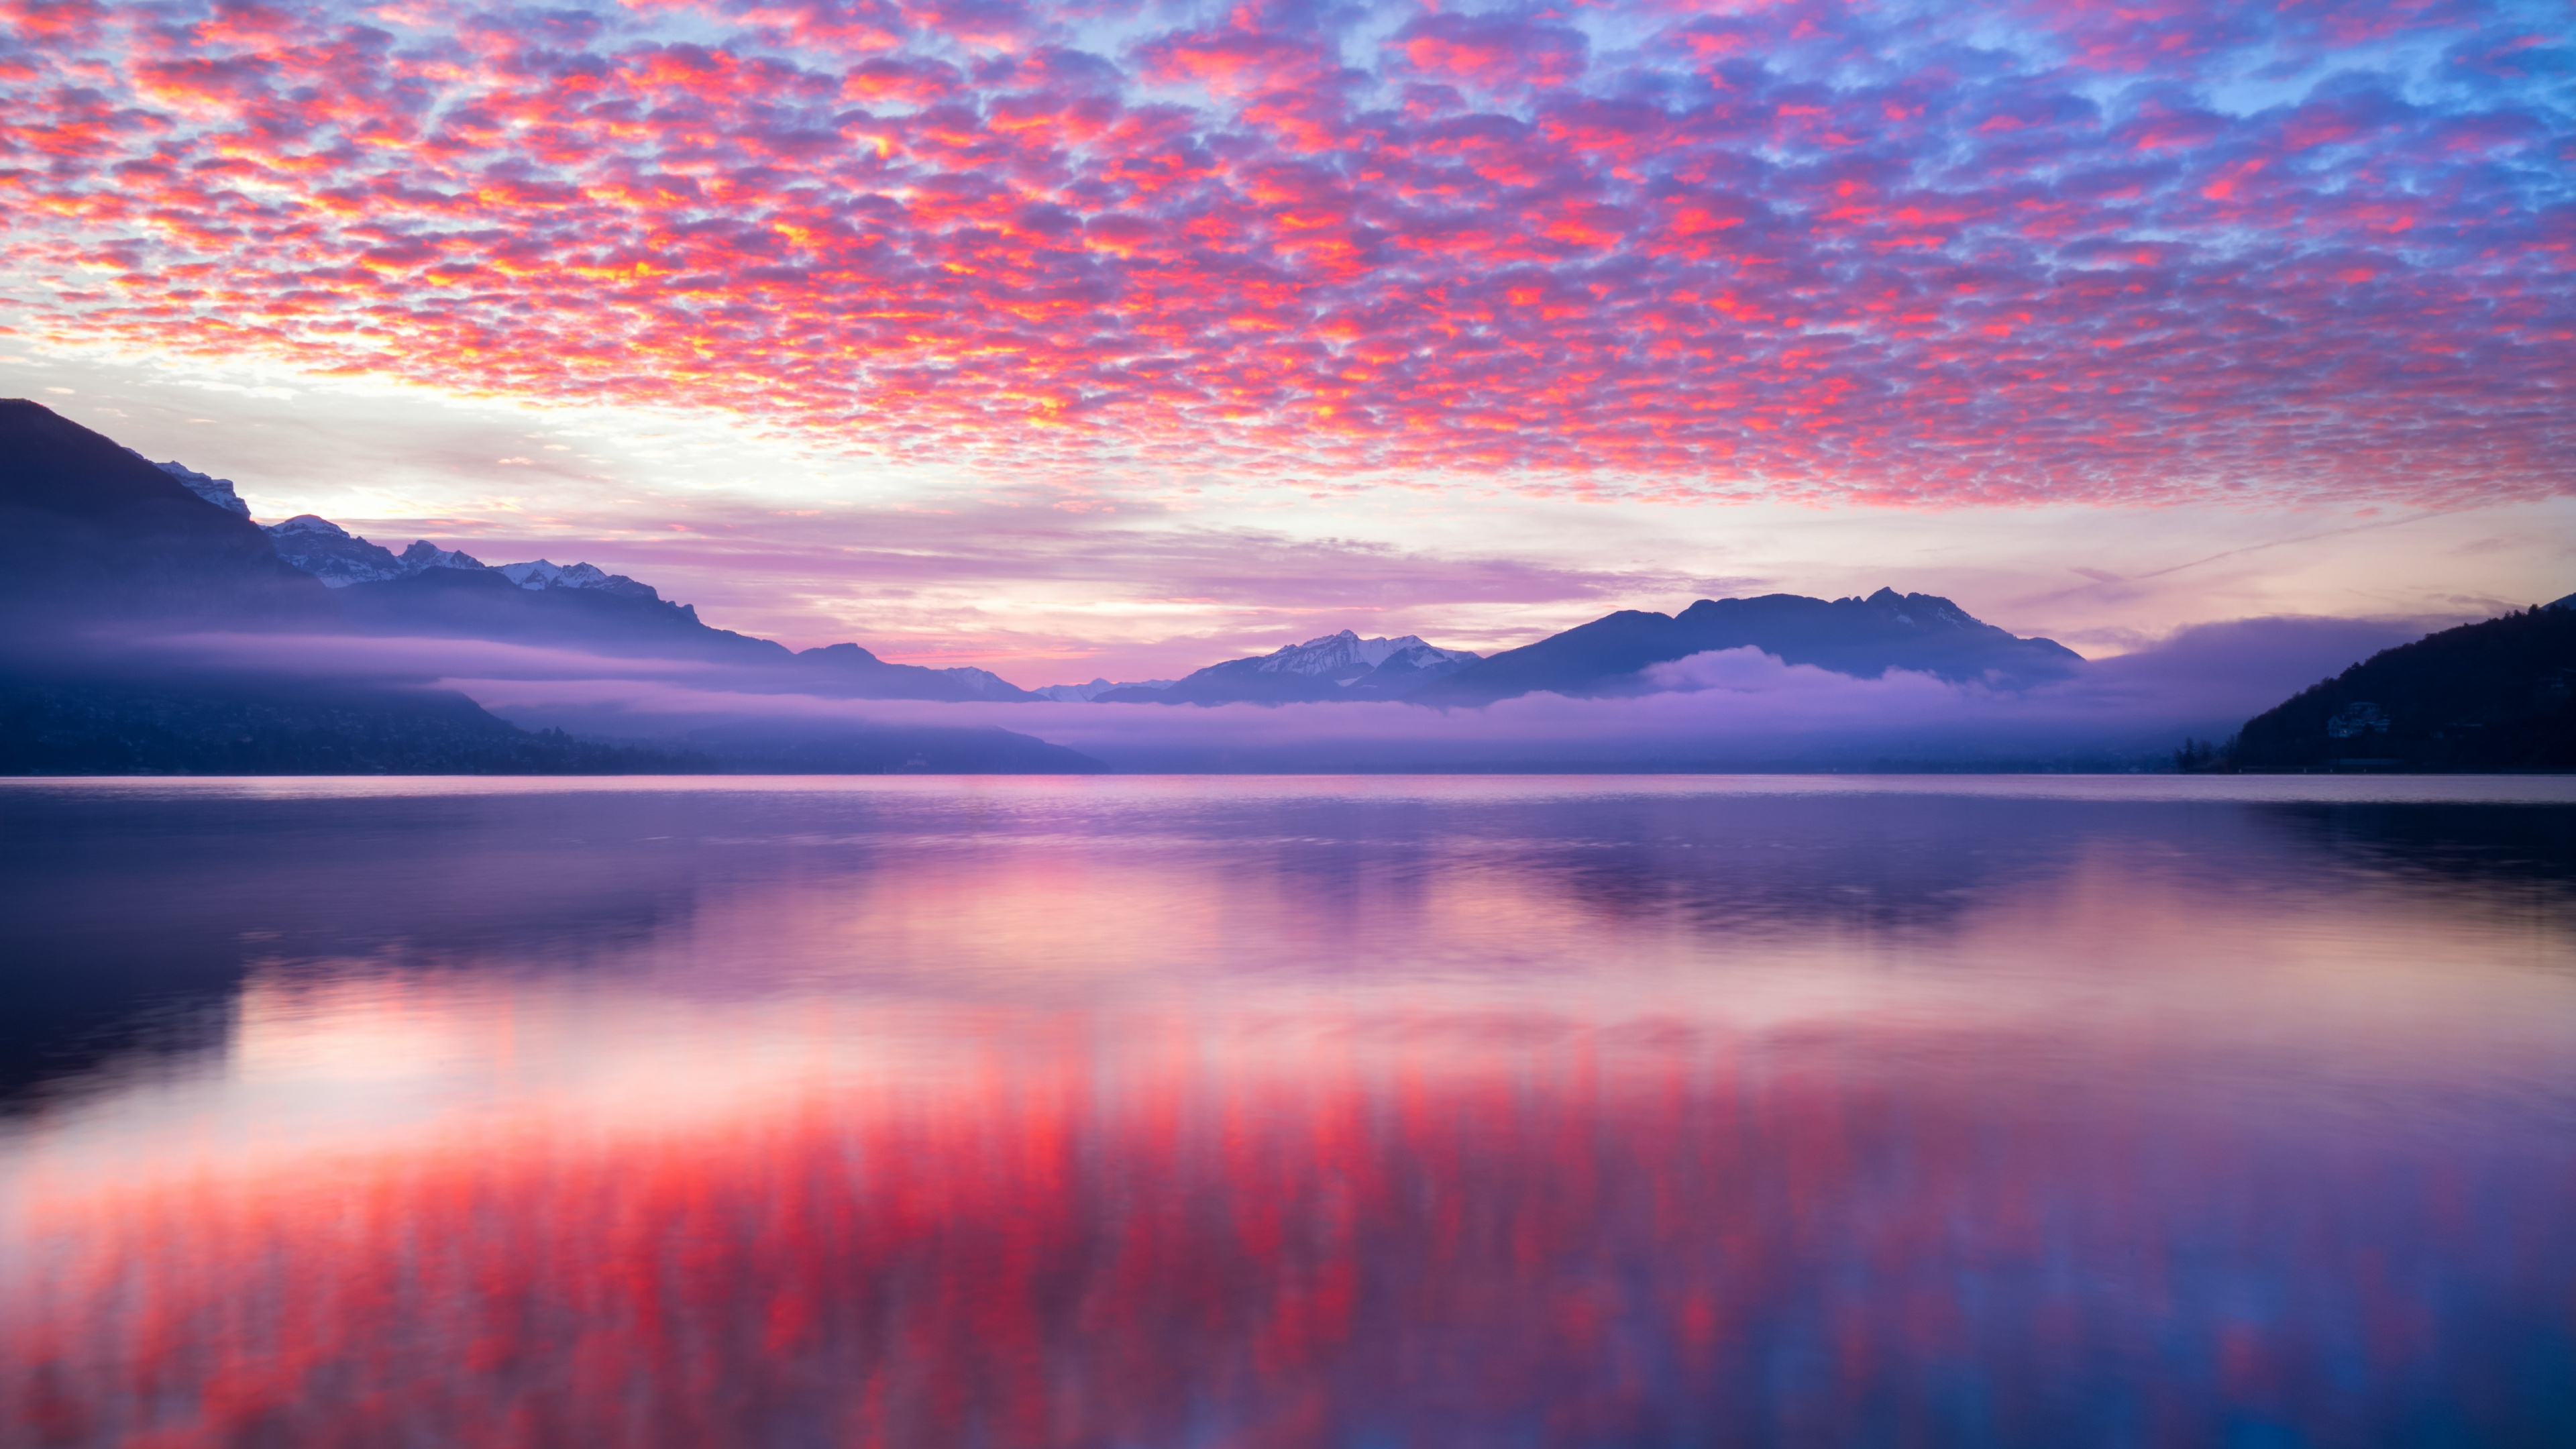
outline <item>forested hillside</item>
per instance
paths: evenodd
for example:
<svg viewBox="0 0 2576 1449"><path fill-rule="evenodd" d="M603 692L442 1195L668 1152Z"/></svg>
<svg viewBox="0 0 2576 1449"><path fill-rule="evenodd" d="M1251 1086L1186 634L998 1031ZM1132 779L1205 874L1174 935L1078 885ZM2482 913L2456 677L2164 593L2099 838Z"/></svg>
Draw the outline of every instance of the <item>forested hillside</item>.
<svg viewBox="0 0 2576 1449"><path fill-rule="evenodd" d="M2516 769L2576 767L2576 608L2564 601L2440 632L2375 655L2247 722L2234 746L2233 763L2240 769L2302 768L2364 762L2385 768Z"/></svg>

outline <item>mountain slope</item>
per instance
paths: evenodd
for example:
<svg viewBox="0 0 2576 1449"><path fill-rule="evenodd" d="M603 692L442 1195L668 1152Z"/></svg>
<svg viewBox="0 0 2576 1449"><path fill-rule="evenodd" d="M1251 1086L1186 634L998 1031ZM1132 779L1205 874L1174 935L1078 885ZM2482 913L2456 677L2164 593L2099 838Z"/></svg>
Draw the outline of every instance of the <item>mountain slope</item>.
<svg viewBox="0 0 2576 1449"><path fill-rule="evenodd" d="M794 655L790 672L776 677L783 687L844 698L907 699L959 702L1023 702L1037 697L984 670L972 668L937 668L889 663L857 644L844 643L803 650Z"/></svg>
<svg viewBox="0 0 2576 1449"><path fill-rule="evenodd" d="M248 518L251 514L247 503L239 497L233 480L217 478L188 468L174 461L166 461L154 465L205 501L243 518Z"/></svg>
<svg viewBox="0 0 2576 1449"><path fill-rule="evenodd" d="M399 555L312 514L265 527L281 556L334 590L347 627L376 635L470 639L641 658L676 659L715 663L754 672L738 686L756 692L807 692L843 698L1016 701L1035 697L981 669L942 669L886 663L854 643L794 652L772 641L707 626L692 607L663 600L653 586L582 563L560 565L544 559L489 567L471 555L418 539Z"/></svg>
<svg viewBox="0 0 2576 1449"><path fill-rule="evenodd" d="M456 692L408 687L393 677L320 683L247 668L191 668L171 637L201 632L414 633L734 662L743 686L864 697L991 698L1010 688L984 673L888 665L852 645L795 655L778 644L708 628L646 586L584 566L538 562L501 571L423 541L397 556L311 516L266 533L236 510L230 488L174 465L159 465L30 401L0 401L0 605L10 628L0 639L0 773L598 773L720 769L711 752L604 745L515 728ZM913 730L854 742L843 725L811 748L766 741L726 764L752 770L776 768L779 750L799 769L1095 770L1095 761L999 730ZM337 589L279 557L280 533L291 548L339 566Z"/></svg>
<svg viewBox="0 0 2576 1449"><path fill-rule="evenodd" d="M1131 687L1092 694L1094 702L1179 704L1276 703L1402 698L1432 681L1473 664L1480 657L1467 651L1439 649L1416 637L1363 639L1347 629L1262 655L1231 660L1196 671L1163 688Z"/></svg>
<svg viewBox="0 0 2576 1449"><path fill-rule="evenodd" d="M525 589L497 569L433 565L387 579L351 583L336 591L350 627L363 633L468 639L619 655L702 660L759 667L785 667L794 656L783 645L703 625L691 608L647 596L578 589Z"/></svg>
<svg viewBox="0 0 2576 1449"><path fill-rule="evenodd" d="M0 605L12 623L7 645L23 650L83 630L130 624L226 628L322 624L332 616L327 590L281 561L267 536L246 518L201 497L161 468L105 437L26 399L0 399Z"/></svg>
<svg viewBox="0 0 2576 1449"><path fill-rule="evenodd" d="M400 577L408 571L394 553L315 515L306 514L261 527L282 559L331 588Z"/></svg>
<svg viewBox="0 0 2576 1449"><path fill-rule="evenodd" d="M709 756L689 751L601 744L511 727L459 693L386 690L247 678L203 678L187 681L0 677L0 775L214 774L237 775L696 773L716 768Z"/></svg>
<svg viewBox="0 0 2576 1449"><path fill-rule="evenodd" d="M1411 702L1438 705L1478 705L1542 690L1577 696L1649 692L1640 670L1707 651L1754 646L1791 664L1806 664L1857 677L1875 678L1894 668L1960 681L1986 680L2005 687L2022 687L2069 674L2083 663L2081 656L2047 639L2023 639L1975 619L1946 599L1883 589L1872 595L1831 600L1784 594L1698 601L1675 617L1646 611L1620 611L1521 648L1498 653L1412 693Z"/></svg>
<svg viewBox="0 0 2576 1449"><path fill-rule="evenodd" d="M31 401L0 399L0 598L12 628L0 645L0 773L587 773L684 767L692 756L591 745L517 730L459 694L353 683L319 684L240 671L174 669L166 658L136 663L124 645L198 631L327 630L341 626L330 590L280 559L270 538L239 511L229 486L143 457Z"/></svg>
<svg viewBox="0 0 2576 1449"><path fill-rule="evenodd" d="M2453 628L2373 656L2246 722L2235 743L2233 761L2241 769L2315 768L2364 759L2384 768L2518 769L2576 767L2576 607L2559 604Z"/></svg>
<svg viewBox="0 0 2576 1449"><path fill-rule="evenodd" d="M367 634L476 640L631 658L699 661L744 672L724 682L745 692L806 693L838 698L950 701L1020 701L1032 697L980 669L939 669L885 662L857 644L837 644L796 652L770 640L707 626L692 607L663 600L651 587L611 575L624 588L553 584L531 588L513 580L506 569L441 565L389 579L350 584L337 592L350 628Z"/></svg>

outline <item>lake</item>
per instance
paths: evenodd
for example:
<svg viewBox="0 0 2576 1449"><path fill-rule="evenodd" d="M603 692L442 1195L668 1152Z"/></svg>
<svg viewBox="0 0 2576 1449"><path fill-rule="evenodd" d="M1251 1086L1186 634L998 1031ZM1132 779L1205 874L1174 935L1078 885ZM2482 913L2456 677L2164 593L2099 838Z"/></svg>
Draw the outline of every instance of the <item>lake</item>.
<svg viewBox="0 0 2576 1449"><path fill-rule="evenodd" d="M2562 1446L2576 1442L2576 778L1597 778L11 781L0 785L0 1434L8 1446L1041 1446L1080 1449L1494 1446Z"/></svg>

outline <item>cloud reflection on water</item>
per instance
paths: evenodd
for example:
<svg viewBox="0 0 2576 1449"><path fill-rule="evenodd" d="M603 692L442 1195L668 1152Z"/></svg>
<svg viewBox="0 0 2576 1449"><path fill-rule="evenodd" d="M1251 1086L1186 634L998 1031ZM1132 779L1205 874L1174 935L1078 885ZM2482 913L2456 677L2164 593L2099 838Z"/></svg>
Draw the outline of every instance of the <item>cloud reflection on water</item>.
<svg viewBox="0 0 2576 1449"><path fill-rule="evenodd" d="M33 1100L1 1150L13 1279L0 1331L0 1425L37 1443L1141 1445L2198 1442L2263 1433L2314 1443L2537 1442L2575 1422L2570 1047L2576 1045L2576 921L2562 811L1623 786L1607 791L1130 783L962 789L590 791L270 799L10 797L13 880L96 932L39 964L67 971L97 942L235 941L223 1048Z"/></svg>

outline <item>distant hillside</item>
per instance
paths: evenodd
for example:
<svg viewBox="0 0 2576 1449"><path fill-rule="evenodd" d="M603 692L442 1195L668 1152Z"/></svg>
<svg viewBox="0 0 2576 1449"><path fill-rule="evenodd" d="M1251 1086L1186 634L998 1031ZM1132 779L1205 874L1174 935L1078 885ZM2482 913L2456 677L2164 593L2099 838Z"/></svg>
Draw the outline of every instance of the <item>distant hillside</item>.
<svg viewBox="0 0 2576 1449"><path fill-rule="evenodd" d="M2484 770L2576 767L2576 601L2560 603L2447 630L2373 656L2247 722L2234 745L2233 764L2248 769L2312 768L2364 761L2375 767Z"/></svg>
<svg viewBox="0 0 2576 1449"><path fill-rule="evenodd" d="M1944 598L1882 589L1870 596L1828 600L1785 594L1698 601L1676 616L1625 610L1463 668L1409 696L1414 703L1475 706L1538 691L1587 696L1645 692L1650 687L1639 675L1649 666L1713 650L1753 647L1786 661L1864 678L1877 678L1891 669L1917 671L1956 681L1987 680L2016 688L2068 675L2083 664L2082 657L2049 639L2023 639L1976 619Z"/></svg>
<svg viewBox="0 0 2576 1449"><path fill-rule="evenodd" d="M392 677L317 683L284 668L215 670L127 662L126 647L193 633L429 635L724 663L736 687L847 697L963 700L1029 697L986 673L889 664L852 644L794 653L775 643L710 628L635 580L541 560L497 569L423 541L398 556L310 515L266 530L251 522L230 484L173 464L158 465L30 400L0 400L0 651L0 774L154 774L601 773L808 770L831 773L923 769L1091 772L1102 767L1084 756L1001 730L920 729L879 736L823 725L812 740L715 741L702 748L627 747L514 728L456 692L416 688Z"/></svg>
<svg viewBox="0 0 2576 1449"><path fill-rule="evenodd" d="M211 774L215 775L566 774L702 773L719 767L705 752L612 746L514 728L454 692L413 693L242 679L199 679L182 684L126 680L0 679L0 775Z"/></svg>
<svg viewBox="0 0 2576 1449"><path fill-rule="evenodd" d="M845 698L1018 701L1034 697L984 670L887 663L856 644L838 644L796 652L772 641L707 626L691 606L665 601L651 585L583 563L564 566L543 559L492 566L464 552L418 540L398 554L314 515L302 515L264 528L283 559L332 589L343 627L359 633L482 640L621 656L704 661L751 672L732 683L751 692L793 692Z"/></svg>
<svg viewBox="0 0 2576 1449"><path fill-rule="evenodd" d="M39 653L70 631L109 627L269 627L317 625L333 617L329 593L319 583L281 561L266 535L245 517L206 498L136 453L27 399L0 399L0 605L11 625L0 650Z"/></svg>

